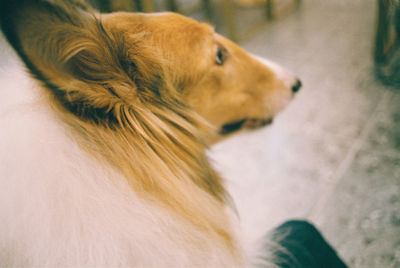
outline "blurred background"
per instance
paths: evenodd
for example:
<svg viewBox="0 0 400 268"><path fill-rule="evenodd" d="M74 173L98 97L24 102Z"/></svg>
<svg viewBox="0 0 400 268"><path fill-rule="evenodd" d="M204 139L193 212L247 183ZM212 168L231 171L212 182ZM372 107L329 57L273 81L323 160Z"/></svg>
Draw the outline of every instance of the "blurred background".
<svg viewBox="0 0 400 268"><path fill-rule="evenodd" d="M216 167L228 181L229 188L236 202L244 225L253 226L255 230L263 227L272 228L286 220L296 218L308 219L316 224L350 266L363 268L400 267L400 48L400 0L136 0L115 0L96 3L102 11L123 10L148 12L170 10L216 25L217 31L237 42L248 51L275 61L300 76L304 86L289 107L276 118L272 126L256 131L241 133L211 148L210 155ZM255 207L264 213L256 215L252 211Z"/></svg>

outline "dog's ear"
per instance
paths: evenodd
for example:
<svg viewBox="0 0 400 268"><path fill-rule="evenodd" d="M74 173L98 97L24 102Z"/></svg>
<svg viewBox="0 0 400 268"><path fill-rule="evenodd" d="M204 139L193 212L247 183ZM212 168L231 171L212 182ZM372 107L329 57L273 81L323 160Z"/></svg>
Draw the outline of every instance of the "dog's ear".
<svg viewBox="0 0 400 268"><path fill-rule="evenodd" d="M61 104L72 112L80 117L94 121L109 120L115 120L113 113L115 109L123 104L132 104L139 98L150 98L159 94L162 70L149 53L138 53L139 47L134 44L130 44L129 50L125 46L124 36L103 25L99 16L78 0L68 1L42 0L19 0L2 3L1 20L2 28L10 42L16 49L34 75L45 83L52 91Z"/></svg>
<svg viewBox="0 0 400 268"><path fill-rule="evenodd" d="M93 24L86 7L78 1L62 1L18 0L16 1L6 1L2 2L0 14L1 16L1 26L9 41L28 65L28 67L35 68L44 75L49 78L55 76L59 77L60 72L66 74L73 70L68 70L68 66L73 59L77 57L91 45L89 40L94 39L92 26Z"/></svg>

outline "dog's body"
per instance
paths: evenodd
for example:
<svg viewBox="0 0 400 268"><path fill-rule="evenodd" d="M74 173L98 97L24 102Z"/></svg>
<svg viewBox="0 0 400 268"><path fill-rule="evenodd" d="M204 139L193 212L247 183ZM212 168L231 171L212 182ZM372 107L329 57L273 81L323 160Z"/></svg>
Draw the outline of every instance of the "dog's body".
<svg viewBox="0 0 400 268"><path fill-rule="evenodd" d="M120 13L99 17L78 1L24 1L2 4L2 29L20 57L8 47L3 49L0 76L3 97L0 102L0 261L3 266L126 266L151 267L229 267L246 266L250 263L245 243L240 236L237 220L218 174L210 167L205 154L207 137L217 129L220 133L229 132L229 127L255 127L267 122L290 101L296 80L282 70L274 71L212 31L210 27L174 14L151 15ZM233 88L231 93L215 92L224 87ZM212 123L211 129L198 113ZM33 77L24 70L23 63L27 65ZM240 76L242 72L249 72L253 77ZM229 53L231 66L224 64ZM245 83L252 84L251 90L244 89ZM171 45L180 48L171 51ZM235 66L246 65L238 70Z"/></svg>

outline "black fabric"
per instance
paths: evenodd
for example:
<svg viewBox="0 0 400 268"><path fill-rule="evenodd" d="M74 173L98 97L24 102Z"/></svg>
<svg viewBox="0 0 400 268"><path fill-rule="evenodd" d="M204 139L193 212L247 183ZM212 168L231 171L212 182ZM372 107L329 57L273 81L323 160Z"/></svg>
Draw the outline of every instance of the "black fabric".
<svg viewBox="0 0 400 268"><path fill-rule="evenodd" d="M311 224L305 221L295 220L286 222L275 229L273 233L273 240L280 245L281 248L277 250L276 255L277 259L276 264L283 268L347 268L346 264L341 260L335 251L325 240L317 229Z"/></svg>

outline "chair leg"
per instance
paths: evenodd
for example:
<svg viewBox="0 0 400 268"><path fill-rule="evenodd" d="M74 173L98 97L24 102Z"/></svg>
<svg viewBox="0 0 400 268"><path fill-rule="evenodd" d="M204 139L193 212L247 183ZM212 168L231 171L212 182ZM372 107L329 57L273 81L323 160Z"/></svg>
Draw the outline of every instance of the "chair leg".
<svg viewBox="0 0 400 268"><path fill-rule="evenodd" d="M135 0L135 4L137 8L137 10L141 12L150 13L155 12L154 4L153 4L152 0Z"/></svg>
<svg viewBox="0 0 400 268"><path fill-rule="evenodd" d="M387 42L389 38L390 19L389 14L390 4L390 0L378 0L378 23L376 35L376 39L374 55L374 59L376 63L384 62L386 58Z"/></svg>
<svg viewBox="0 0 400 268"><path fill-rule="evenodd" d="M213 18L213 11L212 6L210 0L202 0L203 6L206 12L207 19L211 22Z"/></svg>
<svg viewBox="0 0 400 268"><path fill-rule="evenodd" d="M232 0L222 0L223 8L224 25L226 26L227 32L230 39L234 41L238 41L238 37L236 32L235 21L235 8L234 4Z"/></svg>
<svg viewBox="0 0 400 268"><path fill-rule="evenodd" d="M274 0L266 0L265 9L266 7L266 16L267 20L272 20L274 16L273 11L274 6L273 1Z"/></svg>
<svg viewBox="0 0 400 268"><path fill-rule="evenodd" d="M167 0L167 9L174 12L178 12L178 5L176 1L174 0Z"/></svg>

